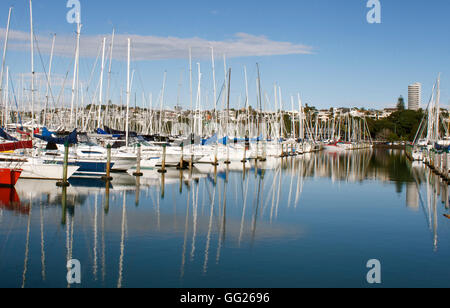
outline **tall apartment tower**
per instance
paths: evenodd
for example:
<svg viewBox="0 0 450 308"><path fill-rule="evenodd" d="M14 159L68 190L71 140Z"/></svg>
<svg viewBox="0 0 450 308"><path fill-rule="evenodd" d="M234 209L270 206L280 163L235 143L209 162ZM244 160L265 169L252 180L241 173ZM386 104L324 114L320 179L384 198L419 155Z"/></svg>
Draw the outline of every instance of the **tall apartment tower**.
<svg viewBox="0 0 450 308"><path fill-rule="evenodd" d="M421 84L419 83L414 83L414 84L408 86L408 109L411 110L417 111L420 109L421 103Z"/></svg>

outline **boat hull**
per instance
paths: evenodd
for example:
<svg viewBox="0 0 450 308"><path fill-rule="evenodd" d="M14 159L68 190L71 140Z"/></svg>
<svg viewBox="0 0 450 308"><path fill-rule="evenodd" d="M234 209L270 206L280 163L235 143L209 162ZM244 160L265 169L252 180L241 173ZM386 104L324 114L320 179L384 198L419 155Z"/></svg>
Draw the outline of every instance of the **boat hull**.
<svg viewBox="0 0 450 308"><path fill-rule="evenodd" d="M340 152L344 152L348 150L348 148L344 146L330 145L325 145L324 147L324 151L327 152L334 152L332 153Z"/></svg>
<svg viewBox="0 0 450 308"><path fill-rule="evenodd" d="M21 178L26 179L33 179L54 180L62 180L63 174L63 165L42 164L38 164L34 165L32 163L28 165L22 165L23 170ZM67 175L68 178L72 177L73 175L79 168L78 166L68 166Z"/></svg>
<svg viewBox="0 0 450 308"><path fill-rule="evenodd" d="M112 162L113 165L112 170L114 172L125 172L133 168L137 164L136 162L136 158L120 158L118 159L113 159Z"/></svg>
<svg viewBox="0 0 450 308"><path fill-rule="evenodd" d="M69 168L76 168L75 172L71 174L71 177L78 177L99 178L106 175L107 161L105 160L92 158L90 159L78 159L69 157ZM56 157L46 156L45 161L49 164L59 166L61 169L63 165L63 158L58 156ZM111 170L114 166L114 163L111 161Z"/></svg>
<svg viewBox="0 0 450 308"><path fill-rule="evenodd" d="M22 171L21 169L0 168L0 186L3 187L14 187L21 175Z"/></svg>
<svg viewBox="0 0 450 308"><path fill-rule="evenodd" d="M59 165L52 161L45 160L35 157L13 156L2 155L0 158L0 168L9 168L12 166L22 170L20 178L27 179L61 180L63 176L63 166ZM79 168L78 166L68 166L67 178L70 178Z"/></svg>

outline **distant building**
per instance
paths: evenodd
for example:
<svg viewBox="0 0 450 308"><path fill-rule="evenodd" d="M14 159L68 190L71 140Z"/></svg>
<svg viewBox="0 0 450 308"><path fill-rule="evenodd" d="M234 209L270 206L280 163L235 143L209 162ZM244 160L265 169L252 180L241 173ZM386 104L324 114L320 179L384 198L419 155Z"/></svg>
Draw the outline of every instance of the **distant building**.
<svg viewBox="0 0 450 308"><path fill-rule="evenodd" d="M414 83L408 87L408 109L411 110L417 111L420 109L421 103L421 84L419 83Z"/></svg>
<svg viewBox="0 0 450 308"><path fill-rule="evenodd" d="M381 119L387 118L389 117L394 113L398 111L398 109L396 108L385 108L381 113L381 115L378 115L378 118Z"/></svg>
<svg viewBox="0 0 450 308"><path fill-rule="evenodd" d="M350 115L353 117L360 117L360 118L365 116L365 113L360 111L361 110L353 109L350 111Z"/></svg>

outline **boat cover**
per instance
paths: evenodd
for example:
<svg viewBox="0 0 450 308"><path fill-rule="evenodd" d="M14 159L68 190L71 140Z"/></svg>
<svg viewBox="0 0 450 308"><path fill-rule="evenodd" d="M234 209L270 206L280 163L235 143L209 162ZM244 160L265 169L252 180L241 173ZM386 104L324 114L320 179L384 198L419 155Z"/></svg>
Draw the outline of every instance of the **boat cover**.
<svg viewBox="0 0 450 308"><path fill-rule="evenodd" d="M53 138L55 137L41 135L35 134L35 137L44 141L51 143L62 145L66 144L66 142L69 144L78 144L77 132L76 128L71 134L66 137L62 138Z"/></svg>
<svg viewBox="0 0 450 308"><path fill-rule="evenodd" d="M18 141L17 139L11 136L7 133L1 128L0 129L0 137L8 141Z"/></svg>
<svg viewBox="0 0 450 308"><path fill-rule="evenodd" d="M114 138L118 138L122 136L121 134L114 134L116 135L112 134L114 135L109 134L105 131L100 128L99 127L96 131L97 134L100 135L110 135Z"/></svg>
<svg viewBox="0 0 450 308"><path fill-rule="evenodd" d="M126 134L126 132L124 131L120 131L112 129L107 126L104 126L104 130L107 134L112 135L121 135L125 136ZM137 133L133 132L129 132L129 137L133 138L138 136Z"/></svg>

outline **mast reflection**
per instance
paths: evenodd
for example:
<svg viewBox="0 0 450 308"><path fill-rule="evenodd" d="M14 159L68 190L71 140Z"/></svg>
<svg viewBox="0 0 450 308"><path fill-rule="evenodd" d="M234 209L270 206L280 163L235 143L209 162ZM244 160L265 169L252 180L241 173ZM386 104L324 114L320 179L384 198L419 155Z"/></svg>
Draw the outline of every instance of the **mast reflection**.
<svg viewBox="0 0 450 308"><path fill-rule="evenodd" d="M58 189L50 182L21 181L16 189L0 188L0 206L2 223L8 215L21 215L27 218L25 240L21 246L21 285L25 287L31 271L30 255L37 252L29 249L33 246L33 231L40 234L40 276L43 282L50 281L53 265L49 261L50 242L53 250L58 251L60 260L84 258L87 270L85 278L92 286L109 285L120 288L131 283L127 270L133 268L129 263L135 249L141 249L146 253L164 258L167 254L175 252L176 260L175 279L182 283L195 273L205 276L211 275L230 260L230 250L243 252L257 248L266 241L276 241L280 239L302 238L303 226L286 223L291 216L304 210L308 200L305 196L311 182L325 179L336 188L343 183L360 183L374 181L391 184L403 199L409 212L423 216L428 227L433 250L438 251L443 214L449 212L449 186L421 165L409 163L401 152L392 151L363 150L336 154L318 153L280 159L268 157L263 161L251 160L246 163L194 166L190 171L170 170L164 175L152 170L145 170L143 177L137 179L126 174L117 175L112 182L85 180L72 181L70 187ZM165 251L154 251L153 243L160 239L173 241L177 244L165 246ZM130 241L136 237L147 246L139 247ZM127 194L132 200L136 206L127 208ZM34 221L31 214L33 199L36 207ZM53 225L54 221L61 222L55 232ZM58 236L63 238L60 244Z"/></svg>

